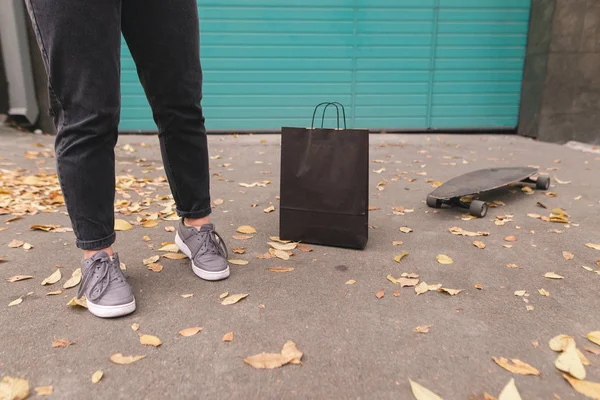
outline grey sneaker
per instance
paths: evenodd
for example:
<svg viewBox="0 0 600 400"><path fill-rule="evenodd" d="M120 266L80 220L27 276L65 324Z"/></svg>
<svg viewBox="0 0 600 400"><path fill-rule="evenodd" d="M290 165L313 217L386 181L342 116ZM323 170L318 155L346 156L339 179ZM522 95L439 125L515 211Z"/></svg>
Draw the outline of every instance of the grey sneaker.
<svg viewBox="0 0 600 400"><path fill-rule="evenodd" d="M207 224L202 226L199 230L194 227L189 227L184 225L183 220L181 220L176 234L175 241L180 250L190 258L192 262L192 269L197 276L203 279L211 281L226 279L230 274L230 270L227 262L228 254L227 248L223 240L215 230L213 224Z"/></svg>
<svg viewBox="0 0 600 400"><path fill-rule="evenodd" d="M82 278L77 296L80 297L85 295L87 300L88 310L96 316L103 318L108 318L121 316L129 314L135 311L136 305L131 288L127 282L120 267L118 255L116 252L112 258L105 252L98 252L90 258L82 261Z"/></svg>

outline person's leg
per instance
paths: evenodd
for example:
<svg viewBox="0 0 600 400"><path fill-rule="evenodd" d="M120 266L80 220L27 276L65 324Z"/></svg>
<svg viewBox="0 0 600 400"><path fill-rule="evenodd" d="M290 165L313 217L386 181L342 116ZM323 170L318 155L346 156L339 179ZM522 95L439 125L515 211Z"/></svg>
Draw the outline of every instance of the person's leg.
<svg viewBox="0 0 600 400"><path fill-rule="evenodd" d="M193 271L200 277L207 280L219 280L229 276L226 246L208 219L211 212L209 162L206 133L201 105L202 93L202 72L200 62L199 24L196 0L124 0L122 11L122 31L136 64L139 77L153 111L154 119L158 127L162 155L166 173L177 208L178 215L182 218L175 240L182 251L191 258Z"/></svg>
<svg viewBox="0 0 600 400"><path fill-rule="evenodd" d="M115 174L114 147L117 141L120 103L120 42L121 0L26 0L27 5L48 74L51 109L57 129L55 145L58 176L76 238L76 245L85 252L82 267L83 278L78 293L87 297L89 310L97 316L110 317L132 313L135 308L135 299L119 267L118 255L113 253L111 246L115 242L114 221Z"/></svg>

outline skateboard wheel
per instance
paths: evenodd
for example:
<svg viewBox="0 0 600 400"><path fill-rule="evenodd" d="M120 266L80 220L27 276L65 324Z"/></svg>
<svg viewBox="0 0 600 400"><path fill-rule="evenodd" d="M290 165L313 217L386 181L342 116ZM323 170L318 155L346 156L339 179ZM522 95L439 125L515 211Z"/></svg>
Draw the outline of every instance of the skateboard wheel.
<svg viewBox="0 0 600 400"><path fill-rule="evenodd" d="M432 208L440 208L442 204L441 200L438 199L430 196L428 196L426 200L427 205Z"/></svg>
<svg viewBox="0 0 600 400"><path fill-rule="evenodd" d="M477 200L475 200L471 202L469 210L470 214L476 217L482 218L486 216L488 210L488 206L486 202Z"/></svg>
<svg viewBox="0 0 600 400"><path fill-rule="evenodd" d="M539 176L536 181L536 189L541 190L545 190L549 189L550 185L550 178L545 176Z"/></svg>

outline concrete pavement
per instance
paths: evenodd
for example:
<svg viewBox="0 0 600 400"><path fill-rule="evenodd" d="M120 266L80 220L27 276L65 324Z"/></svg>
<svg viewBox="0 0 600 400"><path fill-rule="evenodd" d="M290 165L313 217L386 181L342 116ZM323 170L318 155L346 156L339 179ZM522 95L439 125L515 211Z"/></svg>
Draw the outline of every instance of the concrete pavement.
<svg viewBox="0 0 600 400"><path fill-rule="evenodd" d="M588 380L600 382L600 356L584 351L585 346L600 348L585 339L586 332L600 330L600 275L581 267L596 267L600 253L583 244L600 242L598 155L514 136L494 135L371 135L371 203L369 244L363 252L310 245L312 252L298 252L288 261L255 257L268 251L269 236L278 235L279 135L210 136L213 199L224 199L214 209L213 220L230 247L247 247L246 253L230 257L250 261L247 266L233 266L230 279L212 284L195 278L186 260L160 259L164 269L158 273L148 270L141 261L158 253L161 243L172 241L174 235L163 228L177 222L159 220L159 226L119 232L116 246L136 294L139 309L133 315L115 320L102 320L65 304L75 295L75 288L50 297L45 293L59 289L79 264L80 254L73 244L73 234L29 230L33 224L70 224L62 206L57 213L39 213L1 226L0 248L7 261L0 265L0 375L27 378L32 387L52 385L56 399L131 398L158 399L216 398L412 399L409 377L446 399L480 399L484 392L497 396L512 376L523 399L581 399L553 366L557 355L548 346L548 340L557 334L571 334L589 359ZM444 209L435 214L423 203L433 184L477 168L534 164L553 178L550 197L541 192L503 191L484 198L504 202L482 219L462 220L461 210ZM40 152L51 151L52 137L1 130L0 159L4 186L17 169L22 176L37 174L42 167L54 173L54 159ZM153 179L164 175L156 136L121 136L117 150L117 175ZM278 352L287 340L293 340L304 353L302 366L288 365L275 370L257 370L244 363L243 358L261 352ZM386 279L388 273L397 278L404 272L419 274L422 281L464 291L455 296L433 291L417 296L413 288L401 288ZM494 364L492 356L522 359L541 371L540 377L515 375ZM567 226L528 217L528 212L548 216L555 206L567 210L572 222ZM168 186L157 180L137 188L149 197L169 195ZM114 365L108 358L112 353L147 356L132 365ZM249 293L247 299L230 306L220 305L220 293ZM251 225L259 232L246 242L233 238L239 225ZM153 348L140 345L138 333L152 334L162 338L162 346ZM473 238L453 235L448 229L456 226L469 231L488 231L490 236ZM59 264L64 278L57 284L41 287L40 282L54 271ZM194 337L177 336L180 329L200 326L205 329ZM14 238L34 245L32 250L6 247ZM57 337L76 342L67 348L50 347ZM443 266L436 261L436 254L449 255L455 263ZM291 273L275 273L266 269L273 266L295 267ZM25 274L35 278L11 284L4 279ZM104 378L95 385L89 380L96 369L104 371ZM117 194L117 200L137 201L135 190L124 191L130 199ZM273 183L246 189L238 184L267 181ZM21 304L9 308L7 303L30 292ZM497 215L512 218L501 227L495 224ZM392 259L405 250L410 254L399 264ZM392 206L415 210L395 216ZM545 279L546 272L561 274L564 280ZM414 328L431 324L429 333L415 333ZM223 334L234 331L233 342L221 342ZM151 203L148 211L161 211L160 201ZM116 216L134 222L138 214ZM474 247L473 240L484 241L486 249ZM277 211L267 214L262 210L273 204ZM517 290L526 290L529 297L514 296ZM574 258L566 261L562 251L574 253ZM398 229L408 226L414 231L405 235ZM505 236L517 236L517 242L505 242ZM383 192L375 188L380 181L386 181ZM141 326L137 333L130 329L133 322ZM381 289L386 290L383 299L374 295ZM551 294L546 297L537 292L542 288Z"/></svg>

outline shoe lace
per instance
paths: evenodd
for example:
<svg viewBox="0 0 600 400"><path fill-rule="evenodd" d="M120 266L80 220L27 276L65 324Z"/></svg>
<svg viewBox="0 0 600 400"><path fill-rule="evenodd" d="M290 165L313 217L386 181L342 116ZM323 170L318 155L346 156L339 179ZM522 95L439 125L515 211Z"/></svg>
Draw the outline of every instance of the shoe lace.
<svg viewBox="0 0 600 400"><path fill-rule="evenodd" d="M216 231L212 230L200 230L195 234L199 235L196 237L202 242L197 252L193 256L195 257L198 253L203 254L216 254L226 259L228 258L228 250L226 245L224 241L220 235Z"/></svg>
<svg viewBox="0 0 600 400"><path fill-rule="evenodd" d="M88 290L87 299L91 301L95 301L102 297L111 282L116 281L123 281L123 276L120 270L116 272L114 264L110 258L105 255L94 260L94 262L83 272L82 280L80 284L77 296L79 298L84 295L88 284L96 277L95 281ZM99 290L95 293L98 286Z"/></svg>

